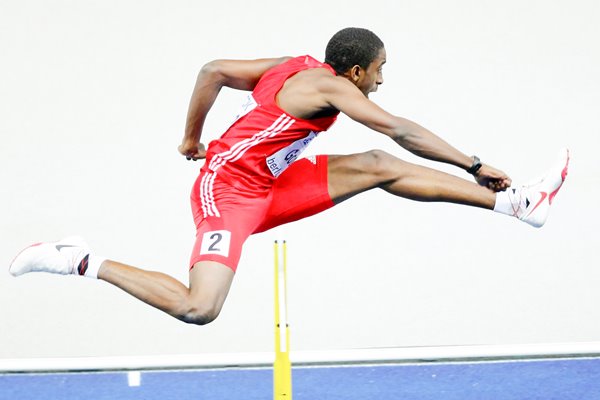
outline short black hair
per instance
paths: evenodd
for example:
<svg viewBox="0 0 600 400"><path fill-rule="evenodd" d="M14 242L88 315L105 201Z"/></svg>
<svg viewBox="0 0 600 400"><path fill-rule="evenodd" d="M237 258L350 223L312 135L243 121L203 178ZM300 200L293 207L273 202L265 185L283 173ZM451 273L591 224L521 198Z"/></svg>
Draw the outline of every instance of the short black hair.
<svg viewBox="0 0 600 400"><path fill-rule="evenodd" d="M335 34L329 41L326 48L325 62L334 68L337 74L340 75L346 72L356 64L365 69L373 62L384 45L380 38L368 29L360 28L350 27L341 30Z"/></svg>

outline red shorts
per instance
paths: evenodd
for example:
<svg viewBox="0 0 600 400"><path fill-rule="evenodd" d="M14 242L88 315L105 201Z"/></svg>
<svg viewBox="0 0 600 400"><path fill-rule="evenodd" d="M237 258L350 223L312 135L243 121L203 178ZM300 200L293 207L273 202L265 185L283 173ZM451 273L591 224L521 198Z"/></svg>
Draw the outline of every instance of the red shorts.
<svg viewBox="0 0 600 400"><path fill-rule="evenodd" d="M220 178L218 173L203 170L194 185L191 196L191 204L197 231L195 244L190 261L190 269L198 262L208 260L222 263L235 271L241 255L242 245L251 234L262 232L277 226L313 215L332 207L334 204L329 195L327 175L327 155L321 155L316 157L300 159L289 166L277 179L272 187L260 194L246 192L233 186Z"/></svg>

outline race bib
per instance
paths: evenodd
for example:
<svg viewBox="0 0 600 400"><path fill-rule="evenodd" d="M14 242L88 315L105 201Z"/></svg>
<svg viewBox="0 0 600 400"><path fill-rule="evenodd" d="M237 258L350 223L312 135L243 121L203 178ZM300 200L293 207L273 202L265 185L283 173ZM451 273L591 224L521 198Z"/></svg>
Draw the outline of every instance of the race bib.
<svg viewBox="0 0 600 400"><path fill-rule="evenodd" d="M267 165L273 176L277 177L291 164L298 159L299 156L313 139L317 136L317 132L311 131L306 137L298 140L286 147L278 151L266 159Z"/></svg>
<svg viewBox="0 0 600 400"><path fill-rule="evenodd" d="M204 233L201 244L200 255L213 254L220 255L224 257L228 257L231 239L231 232L224 230L217 230Z"/></svg>

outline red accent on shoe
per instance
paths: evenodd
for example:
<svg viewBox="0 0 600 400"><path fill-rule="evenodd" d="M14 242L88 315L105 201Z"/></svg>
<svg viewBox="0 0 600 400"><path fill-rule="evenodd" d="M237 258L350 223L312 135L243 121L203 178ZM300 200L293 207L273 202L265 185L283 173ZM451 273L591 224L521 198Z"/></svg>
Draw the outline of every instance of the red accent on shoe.
<svg viewBox="0 0 600 400"><path fill-rule="evenodd" d="M88 262L89 254L82 259L77 269L79 275L84 275L88 268Z"/></svg>
<svg viewBox="0 0 600 400"><path fill-rule="evenodd" d="M549 199L549 203L552 204L554 198L562 186L568 174L568 167L570 158L568 149L567 152L567 158L566 163L561 173L562 182L561 183L557 189L556 189L550 194Z"/></svg>
<svg viewBox="0 0 600 400"><path fill-rule="evenodd" d="M528 214L529 215L531 215L540 204L545 200L548 195L546 192L540 192L542 197L540 199L537 203Z"/></svg>

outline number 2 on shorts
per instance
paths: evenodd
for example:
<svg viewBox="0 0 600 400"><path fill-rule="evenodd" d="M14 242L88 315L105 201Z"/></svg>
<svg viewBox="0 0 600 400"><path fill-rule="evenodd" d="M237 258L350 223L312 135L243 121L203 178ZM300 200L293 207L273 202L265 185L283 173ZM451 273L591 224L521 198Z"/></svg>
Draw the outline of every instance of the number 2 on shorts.
<svg viewBox="0 0 600 400"><path fill-rule="evenodd" d="M220 255L224 257L228 257L231 237L231 232L224 230L217 231L206 232L203 234L200 252L201 255L206 254L213 254Z"/></svg>

